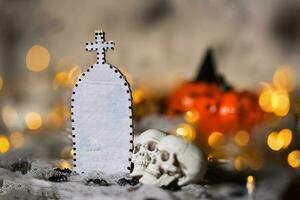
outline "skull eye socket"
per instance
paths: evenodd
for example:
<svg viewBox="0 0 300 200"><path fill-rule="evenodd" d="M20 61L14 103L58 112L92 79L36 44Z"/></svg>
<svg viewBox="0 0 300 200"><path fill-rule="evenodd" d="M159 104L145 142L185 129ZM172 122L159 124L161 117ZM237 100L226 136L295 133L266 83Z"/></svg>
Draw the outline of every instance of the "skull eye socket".
<svg viewBox="0 0 300 200"><path fill-rule="evenodd" d="M169 160L170 154L166 151L161 151L161 159L162 161L166 161Z"/></svg>
<svg viewBox="0 0 300 200"><path fill-rule="evenodd" d="M147 145L147 149L150 151L154 151L156 148L157 143L153 141L149 142Z"/></svg>
<svg viewBox="0 0 300 200"><path fill-rule="evenodd" d="M140 150L140 148L141 144L137 144L134 148L134 152L133 153L135 154L139 152Z"/></svg>

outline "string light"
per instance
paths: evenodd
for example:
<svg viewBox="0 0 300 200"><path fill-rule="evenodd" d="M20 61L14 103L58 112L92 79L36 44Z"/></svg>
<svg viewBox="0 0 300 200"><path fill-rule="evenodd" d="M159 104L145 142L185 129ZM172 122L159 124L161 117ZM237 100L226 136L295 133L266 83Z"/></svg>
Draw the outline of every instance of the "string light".
<svg viewBox="0 0 300 200"><path fill-rule="evenodd" d="M4 153L8 152L10 148L10 144L8 138L4 135L0 135L0 153Z"/></svg>
<svg viewBox="0 0 300 200"><path fill-rule="evenodd" d="M247 131L241 130L242 131L238 131L235 136L234 139L235 143L239 146L246 146L249 142L249 133Z"/></svg>
<svg viewBox="0 0 300 200"><path fill-rule="evenodd" d="M289 165L293 168L299 168L300 166L300 152L299 150L295 150L293 151L288 154L287 161Z"/></svg>
<svg viewBox="0 0 300 200"><path fill-rule="evenodd" d="M27 127L31 130L35 130L40 128L42 124L42 119L39 113L34 112L30 112L28 113L27 114L25 120Z"/></svg>
<svg viewBox="0 0 300 200"><path fill-rule="evenodd" d="M43 71L43 70L47 68L50 62L50 55L47 49L44 47L40 45L35 45L29 49L26 56L26 63L27 67L30 71L37 72Z"/></svg>
<svg viewBox="0 0 300 200"><path fill-rule="evenodd" d="M209 146L213 147L214 148L221 146L224 140L224 137L222 133L220 132L216 132L218 131L211 133L209 137L208 138L208 142Z"/></svg>
<svg viewBox="0 0 300 200"><path fill-rule="evenodd" d="M19 132L14 132L10 134L10 143L13 148L19 148L23 147L25 143L25 139L23 134Z"/></svg>
<svg viewBox="0 0 300 200"><path fill-rule="evenodd" d="M196 136L196 132L195 128L188 124L181 124L177 126L176 131L176 135L181 136L189 142L191 142L195 140Z"/></svg>

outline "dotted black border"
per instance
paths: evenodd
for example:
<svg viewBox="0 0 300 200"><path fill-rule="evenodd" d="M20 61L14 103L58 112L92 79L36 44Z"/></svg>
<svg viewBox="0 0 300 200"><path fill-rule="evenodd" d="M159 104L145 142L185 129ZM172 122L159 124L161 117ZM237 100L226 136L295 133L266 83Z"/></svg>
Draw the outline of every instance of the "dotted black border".
<svg viewBox="0 0 300 200"><path fill-rule="evenodd" d="M101 64L108 64L109 68L113 70L118 75L120 79L124 80L123 86L127 87L126 93L130 95L128 99L129 102L130 100L130 106L127 108L130 109L130 113L129 117L131 120L130 129L131 127L131 132L129 133L131 137L130 144L131 142L131 147L128 152L133 152L133 132L134 128L133 123L133 117L132 106L133 108L132 99L132 91L129 83L124 74L116 67L106 62L104 50L100 51L103 55L102 60L99 60L100 59L99 52L97 52L97 59L96 63L97 65L101 61ZM80 83L87 73L91 72L91 70L95 67L94 64L85 70L78 79L76 83L72 93L71 104L71 112L72 136L75 140L75 128L73 125L75 121L74 120L74 113L73 111L74 107L73 102L75 102L75 100L73 96L75 95L75 90L79 83ZM101 41L105 41L105 33L102 31L95 31L95 39L97 40L98 36L100 36ZM73 142L73 152L74 150L73 159L73 168L76 167L76 142ZM127 171L128 169L131 173L134 165L131 158L128 158L129 163L130 161L130 166L127 167ZM86 51L92 51L95 49L91 48L90 50L86 47ZM86 43L86 45L90 45L89 44L93 45L93 43ZM113 47L109 49L114 49ZM75 173L77 172L74 169ZM80 172L83 173L85 172ZM96 42L97 45L97 41Z"/></svg>

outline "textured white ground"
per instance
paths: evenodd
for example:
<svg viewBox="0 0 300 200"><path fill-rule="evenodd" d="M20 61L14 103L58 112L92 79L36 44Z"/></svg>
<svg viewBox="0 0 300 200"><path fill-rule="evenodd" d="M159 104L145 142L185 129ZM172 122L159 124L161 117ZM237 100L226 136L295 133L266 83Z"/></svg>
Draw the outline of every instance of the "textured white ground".
<svg viewBox="0 0 300 200"><path fill-rule="evenodd" d="M115 199L146 200L155 199L159 200L196 199L249 199L245 191L245 187L242 185L229 184L213 185L199 185L193 184L185 186L180 190L175 192L148 185L143 185L139 184L135 186L125 185L127 186L119 186L116 181L125 176L122 175L107 176L99 172L87 175L68 175L68 182L60 183L56 183L46 180L55 173L59 173L53 170L51 163L39 161L34 161L32 164L32 168L27 174L23 175L19 172L12 172L8 169L4 169L9 166L1 166L5 168L0 168L0 200L21 199L92 199L111 200ZM286 174L260 181L255 194L257 198L266 200L271 199L279 199L278 197L284 187L285 184L289 179ZM86 185L86 181L90 178L104 178L111 185L107 187L95 185Z"/></svg>

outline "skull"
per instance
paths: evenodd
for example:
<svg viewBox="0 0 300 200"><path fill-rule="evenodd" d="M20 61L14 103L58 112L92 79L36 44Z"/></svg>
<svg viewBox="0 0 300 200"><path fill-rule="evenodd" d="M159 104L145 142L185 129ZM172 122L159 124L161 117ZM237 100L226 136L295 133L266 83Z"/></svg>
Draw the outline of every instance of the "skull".
<svg viewBox="0 0 300 200"><path fill-rule="evenodd" d="M148 165L144 172L140 182L146 184L150 184L160 186L167 186L171 183L176 181L179 186L200 181L203 177L206 171L207 167L207 163L205 158L201 150L196 145L192 143L188 143L181 137L170 135L163 138L158 144L157 149L159 149L155 152L155 156L152 156Z"/></svg>
<svg viewBox="0 0 300 200"><path fill-rule="evenodd" d="M160 140L167 135L163 132L155 129L149 129L144 132L137 138L135 142L134 147L132 158L132 162L134 163L134 168L131 174L129 175L132 177L141 177L143 174L143 172L148 165L150 161L156 153L157 151L157 145Z"/></svg>

